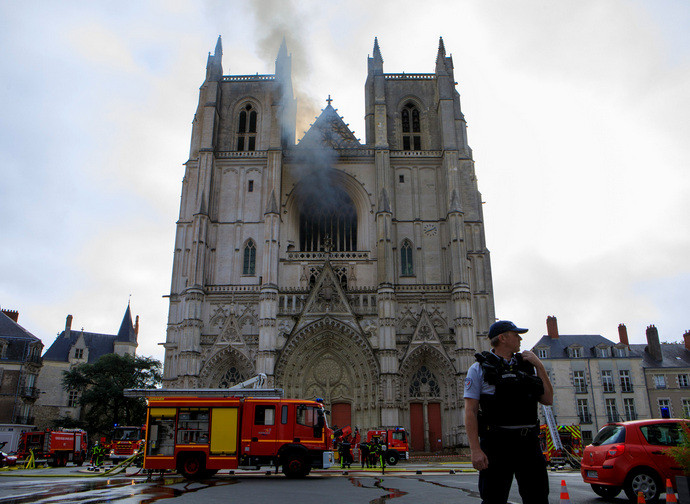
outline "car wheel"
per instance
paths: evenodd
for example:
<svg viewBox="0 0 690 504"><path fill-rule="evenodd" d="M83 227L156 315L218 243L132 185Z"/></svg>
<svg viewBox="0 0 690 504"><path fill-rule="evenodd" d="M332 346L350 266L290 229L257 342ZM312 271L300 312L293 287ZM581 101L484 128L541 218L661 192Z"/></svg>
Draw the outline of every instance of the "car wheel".
<svg viewBox="0 0 690 504"><path fill-rule="evenodd" d="M656 502L661 492L661 485L658 475L652 469L639 469L631 472L627 477L624 485L624 489L627 496L631 501L636 501L639 492L642 492L647 503Z"/></svg>
<svg viewBox="0 0 690 504"><path fill-rule="evenodd" d="M606 499L612 499L616 497L621 491L621 487L598 485L592 484L591 486L594 492L598 495Z"/></svg>

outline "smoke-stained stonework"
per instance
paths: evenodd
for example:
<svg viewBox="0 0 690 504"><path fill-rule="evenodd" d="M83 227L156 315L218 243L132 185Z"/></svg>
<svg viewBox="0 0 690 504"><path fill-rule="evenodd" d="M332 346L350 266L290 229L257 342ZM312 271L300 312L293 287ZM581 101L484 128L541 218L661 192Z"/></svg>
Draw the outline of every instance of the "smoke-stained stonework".
<svg viewBox="0 0 690 504"><path fill-rule="evenodd" d="M186 164L176 238L163 380L166 387L228 387L263 371L273 386L284 388L288 396L323 397L331 413L330 424L371 427L403 425L410 431L414 450L435 450L465 442L462 391L463 379L476 351L487 347L486 333L495 316L489 255L485 242L481 203L451 59L440 41L434 74L385 74L377 40L368 64L365 92L366 143L360 143L329 102L303 138L295 144L296 106L292 91L291 58L284 43L277 54L275 75L223 75L221 39L210 57L193 124L190 157Z"/></svg>

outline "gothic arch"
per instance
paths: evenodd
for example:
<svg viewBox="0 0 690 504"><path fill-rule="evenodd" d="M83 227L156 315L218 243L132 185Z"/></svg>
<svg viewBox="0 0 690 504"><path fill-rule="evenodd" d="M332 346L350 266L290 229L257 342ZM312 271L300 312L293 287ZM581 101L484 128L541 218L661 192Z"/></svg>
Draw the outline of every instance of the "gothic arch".
<svg viewBox="0 0 690 504"><path fill-rule="evenodd" d="M219 388L219 384L224 375L232 368L236 368L243 381L253 377L256 373L255 367L252 361L244 354L231 346L225 346L210 357L205 363L199 374L199 386L203 388Z"/></svg>
<svg viewBox="0 0 690 504"><path fill-rule="evenodd" d="M357 214L356 224L357 228L357 250L368 250L369 245L368 238L370 231L370 215L374 208L370 196L359 181L350 175L338 169L333 169L331 174L333 182L349 196ZM288 195L285 205L286 223L288 240L297 245L299 244L299 224L300 210L298 197L300 186L309 181L298 181Z"/></svg>
<svg viewBox="0 0 690 504"><path fill-rule="evenodd" d="M323 398L328 407L335 402L343 402L352 404L353 421L360 425L376 426L379 422L378 405L379 366L375 354L364 336L346 324L330 317L324 317L310 324L297 332L288 340L277 361L274 374L277 387L284 388L287 397Z"/></svg>
<svg viewBox="0 0 690 504"><path fill-rule="evenodd" d="M399 369L400 379L398 386L397 397L402 399L403 405L414 399L410 397L409 388L410 382L412 378L422 366L426 366L437 378L441 393L439 398L447 407L456 403L459 399L457 391L454 366L449 360L444 353L430 345L424 344L418 347L409 354L401 364Z"/></svg>

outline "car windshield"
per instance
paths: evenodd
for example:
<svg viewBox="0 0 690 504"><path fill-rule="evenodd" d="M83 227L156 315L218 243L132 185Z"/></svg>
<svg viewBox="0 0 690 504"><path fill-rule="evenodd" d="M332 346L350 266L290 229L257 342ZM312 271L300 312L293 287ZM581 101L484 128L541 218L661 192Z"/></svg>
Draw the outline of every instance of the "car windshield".
<svg viewBox="0 0 690 504"><path fill-rule="evenodd" d="M592 443L595 446L606 445L625 442L625 427L621 425L608 425L603 427L596 436Z"/></svg>

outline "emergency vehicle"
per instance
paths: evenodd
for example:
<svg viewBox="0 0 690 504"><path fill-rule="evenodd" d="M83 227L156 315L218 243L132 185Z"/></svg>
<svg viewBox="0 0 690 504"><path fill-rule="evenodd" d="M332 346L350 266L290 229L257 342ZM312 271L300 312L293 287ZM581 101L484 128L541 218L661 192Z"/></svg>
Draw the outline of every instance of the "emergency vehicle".
<svg viewBox="0 0 690 504"><path fill-rule="evenodd" d="M143 396L147 398L148 407L143 468L153 470L176 470L189 480L211 476L221 469L257 469L263 466L282 466L283 473L289 478L304 477L314 468L329 468L334 460L331 445L332 430L327 425L323 403L317 400L284 399L282 389L178 389L126 390L125 395L130 397Z"/></svg>
<svg viewBox="0 0 690 504"><path fill-rule="evenodd" d="M138 453L144 444L146 430L145 426L116 426L111 435L110 442L106 443L107 447L107 451L109 458L113 460L126 459Z"/></svg>
<svg viewBox="0 0 690 504"><path fill-rule="evenodd" d="M88 442L86 432L80 429L70 429L52 430L48 429L44 431L32 431L22 433L17 452L17 459L26 459L31 456L32 449L36 460L45 459L51 466L64 466L71 461L80 467L86 459Z"/></svg>
<svg viewBox="0 0 690 504"><path fill-rule="evenodd" d="M394 465L401 459L405 460L409 460L409 449L407 433L403 427L395 427L391 428L380 428L367 431L367 443L380 443L382 440L386 447L384 454L385 459L387 464Z"/></svg>
<svg viewBox="0 0 690 504"><path fill-rule="evenodd" d="M561 449L555 443L547 424L540 425L540 442L547 464L554 466L561 466L568 464L575 468L579 468L579 463L583 454L583 449L581 429L580 425L558 425L557 429L562 447Z"/></svg>

